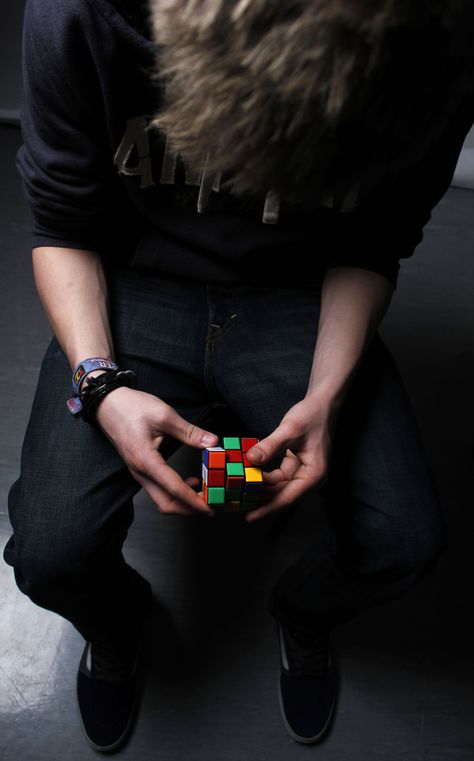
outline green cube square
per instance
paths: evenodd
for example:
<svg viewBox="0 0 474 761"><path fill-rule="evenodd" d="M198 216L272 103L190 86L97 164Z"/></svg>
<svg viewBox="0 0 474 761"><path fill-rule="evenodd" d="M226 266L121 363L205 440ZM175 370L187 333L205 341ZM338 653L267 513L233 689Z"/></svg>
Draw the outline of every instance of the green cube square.
<svg viewBox="0 0 474 761"><path fill-rule="evenodd" d="M245 475L243 463L226 463L226 472L228 476L243 476Z"/></svg>
<svg viewBox="0 0 474 761"><path fill-rule="evenodd" d="M240 449L240 438L238 437L224 437L223 439L223 443L224 449L229 449L233 450Z"/></svg>
<svg viewBox="0 0 474 761"><path fill-rule="evenodd" d="M208 504L225 504L225 488L221 487L209 487L208 490Z"/></svg>

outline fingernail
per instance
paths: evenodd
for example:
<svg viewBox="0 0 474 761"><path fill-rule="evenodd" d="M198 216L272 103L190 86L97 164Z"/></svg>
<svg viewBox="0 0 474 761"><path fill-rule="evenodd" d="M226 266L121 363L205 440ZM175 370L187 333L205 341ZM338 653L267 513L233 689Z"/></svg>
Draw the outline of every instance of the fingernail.
<svg viewBox="0 0 474 761"><path fill-rule="evenodd" d="M214 436L210 434L205 434L201 439L201 444L205 445L206 446L211 446L213 441L214 441Z"/></svg>

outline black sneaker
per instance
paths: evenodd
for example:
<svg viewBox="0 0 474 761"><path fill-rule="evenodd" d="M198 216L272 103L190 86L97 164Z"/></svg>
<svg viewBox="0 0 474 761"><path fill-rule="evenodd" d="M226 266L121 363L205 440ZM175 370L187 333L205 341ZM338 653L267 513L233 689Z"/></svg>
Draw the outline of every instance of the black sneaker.
<svg viewBox="0 0 474 761"><path fill-rule="evenodd" d="M279 637L281 668L279 683L279 699L281 712L286 726L291 736L299 742L309 744L319 742L328 731L335 709L338 690L338 680L333 657L330 647L328 635L308 636L292 629L277 621L277 632Z"/></svg>
<svg viewBox="0 0 474 761"><path fill-rule="evenodd" d="M84 649L77 674L77 704L83 730L89 743L95 750L106 752L114 751L124 745L130 734L132 727L138 700L139 689L137 668L142 641L140 640L128 653L118 654L95 646L87 642Z"/></svg>

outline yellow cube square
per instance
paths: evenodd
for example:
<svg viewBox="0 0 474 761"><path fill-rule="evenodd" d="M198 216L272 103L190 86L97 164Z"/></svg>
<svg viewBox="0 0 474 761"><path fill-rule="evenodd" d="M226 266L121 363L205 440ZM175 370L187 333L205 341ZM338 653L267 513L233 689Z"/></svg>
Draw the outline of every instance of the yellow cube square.
<svg viewBox="0 0 474 761"><path fill-rule="evenodd" d="M245 477L246 483L259 483L263 481L262 469L253 467L245 467Z"/></svg>

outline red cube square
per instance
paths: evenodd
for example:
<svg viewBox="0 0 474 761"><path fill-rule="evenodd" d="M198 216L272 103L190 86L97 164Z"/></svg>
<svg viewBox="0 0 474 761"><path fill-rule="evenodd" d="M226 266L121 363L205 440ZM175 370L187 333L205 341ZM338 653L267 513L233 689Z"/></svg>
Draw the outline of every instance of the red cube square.
<svg viewBox="0 0 474 761"><path fill-rule="evenodd" d="M208 487L221 487L225 486L225 469L209 469L208 472Z"/></svg>
<svg viewBox="0 0 474 761"><path fill-rule="evenodd" d="M256 438L242 438L241 441L241 447L243 452L247 452L247 451L256 444L260 441Z"/></svg>
<svg viewBox="0 0 474 761"><path fill-rule="evenodd" d="M227 458L227 462L242 462L242 452L239 450L226 450Z"/></svg>

